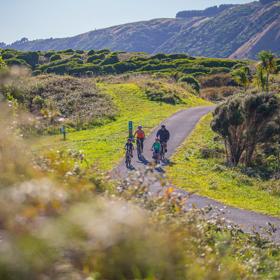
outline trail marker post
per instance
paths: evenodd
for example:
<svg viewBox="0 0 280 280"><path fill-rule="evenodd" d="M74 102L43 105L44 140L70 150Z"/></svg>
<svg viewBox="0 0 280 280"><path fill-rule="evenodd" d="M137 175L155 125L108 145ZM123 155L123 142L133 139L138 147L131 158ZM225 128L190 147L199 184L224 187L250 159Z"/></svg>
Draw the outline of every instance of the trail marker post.
<svg viewBox="0 0 280 280"><path fill-rule="evenodd" d="M62 134L64 142L66 139L66 129L64 125L60 128L61 135Z"/></svg>
<svg viewBox="0 0 280 280"><path fill-rule="evenodd" d="M133 136L133 122L131 121L128 122L128 126L129 138L131 138L132 140Z"/></svg>

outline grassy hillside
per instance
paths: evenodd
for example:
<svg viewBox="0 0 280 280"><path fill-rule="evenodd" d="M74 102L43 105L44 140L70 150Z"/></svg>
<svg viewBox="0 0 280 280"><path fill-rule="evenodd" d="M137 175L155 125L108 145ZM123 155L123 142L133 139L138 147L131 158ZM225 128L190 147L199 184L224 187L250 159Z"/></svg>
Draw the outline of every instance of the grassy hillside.
<svg viewBox="0 0 280 280"><path fill-rule="evenodd" d="M101 92L112 97L114 103L119 110L119 114L116 120L108 124L92 129L70 133L66 142L61 141L61 136L46 137L41 143L44 147L50 147L56 149L73 149L83 151L90 164L96 164L104 170L110 170L120 159L124 153L123 148L128 135L128 120L133 121L135 126L141 124L147 133L155 126L163 120L177 111L192 106L207 105L209 103L191 94L186 93L182 99L182 103L175 105L167 104L163 102L159 102L151 101L140 87L134 83L108 84L101 83L97 85Z"/></svg>
<svg viewBox="0 0 280 280"><path fill-rule="evenodd" d="M173 165L167 168L168 177L172 183L189 191L194 191L201 195L209 197L235 207L251 210L279 217L280 213L280 189L279 180L264 180L247 175L242 170L242 168L229 168L224 165L224 156L219 152L223 150L223 144L219 141L214 141L216 134L210 129L211 114L202 119L186 142L181 146L172 158Z"/></svg>

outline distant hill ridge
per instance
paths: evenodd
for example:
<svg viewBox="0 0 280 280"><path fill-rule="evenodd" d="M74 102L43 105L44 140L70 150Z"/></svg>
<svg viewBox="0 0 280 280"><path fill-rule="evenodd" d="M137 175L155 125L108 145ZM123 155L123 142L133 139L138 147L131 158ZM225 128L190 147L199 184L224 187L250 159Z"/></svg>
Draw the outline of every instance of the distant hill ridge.
<svg viewBox="0 0 280 280"><path fill-rule="evenodd" d="M51 39L29 41L25 38L10 45L0 44L0 48L12 48L20 50L58 50L73 49L88 50L93 49L98 50L107 48L113 51L140 52L155 53L186 53L193 56L222 57L239 58L255 58L258 52L263 49L272 51L280 56L280 0L262 0L241 5L223 5L211 7L201 11L182 11L176 14L176 18L164 19L157 19L120 25L89 32L69 38Z"/></svg>

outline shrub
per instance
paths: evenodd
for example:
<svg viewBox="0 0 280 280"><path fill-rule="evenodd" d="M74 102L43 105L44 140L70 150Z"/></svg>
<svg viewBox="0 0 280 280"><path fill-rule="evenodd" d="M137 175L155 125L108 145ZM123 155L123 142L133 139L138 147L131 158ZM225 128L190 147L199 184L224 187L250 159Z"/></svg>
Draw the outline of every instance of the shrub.
<svg viewBox="0 0 280 280"><path fill-rule="evenodd" d="M55 52L54 51L50 51L44 54L46 55L43 55L47 58L49 58L55 54Z"/></svg>
<svg viewBox="0 0 280 280"><path fill-rule="evenodd" d="M10 59L9 59L5 61L8 66L21 66L25 67L30 68L30 65L26 63L27 62L21 59L13 58L12 58Z"/></svg>
<svg viewBox="0 0 280 280"><path fill-rule="evenodd" d="M88 57L87 62L87 63L100 62L101 59L102 61L105 57L106 56L102 53L100 54L95 54Z"/></svg>
<svg viewBox="0 0 280 280"><path fill-rule="evenodd" d="M88 51L88 56L91 56L95 54L95 50L92 50Z"/></svg>
<svg viewBox="0 0 280 280"><path fill-rule="evenodd" d="M230 98L227 101L216 108L214 114L214 118L211 125L213 130L222 136L225 142L225 148L227 152L227 157L228 163L234 166L238 165L241 159L248 167L252 162L253 156L258 145L266 142L272 138L272 134L277 132L276 130L269 133L267 133L267 129L270 123L280 112L280 101L278 97L272 94L256 94L254 95L238 96Z"/></svg>
<svg viewBox="0 0 280 280"><path fill-rule="evenodd" d="M198 63L203 66L213 68L217 67L218 68L222 67L223 68L231 68L238 63L236 60L222 59L212 59L208 58L210 59L204 59L202 60L200 59L195 62Z"/></svg>
<svg viewBox="0 0 280 280"><path fill-rule="evenodd" d="M0 70L4 68L5 68L6 64L2 58L0 54Z"/></svg>
<svg viewBox="0 0 280 280"><path fill-rule="evenodd" d="M200 82L202 88L203 88L212 87L210 88L217 87L236 86L238 85L234 80L230 74L217 74L213 75L206 75L199 78L199 82Z"/></svg>
<svg viewBox="0 0 280 280"><path fill-rule="evenodd" d="M72 49L68 49L64 51L63 52L63 53L70 54L74 53L75 51Z"/></svg>
<svg viewBox="0 0 280 280"><path fill-rule="evenodd" d="M14 54L9 52L5 52L2 54L2 58L6 60L11 58L15 58Z"/></svg>
<svg viewBox="0 0 280 280"><path fill-rule="evenodd" d="M55 54L50 57L50 62L57 61L57 60L61 60L62 59L60 55L59 54Z"/></svg>
<svg viewBox="0 0 280 280"><path fill-rule="evenodd" d="M191 85L196 92L199 92L200 90L200 85L198 81L199 80L196 80L193 76L189 75L186 75L182 76L179 80L179 82L187 83L187 84Z"/></svg>
<svg viewBox="0 0 280 280"><path fill-rule="evenodd" d="M36 95L33 99L32 102L35 107L37 110L41 110L45 104L45 100L40 96Z"/></svg>
<svg viewBox="0 0 280 280"><path fill-rule="evenodd" d="M238 89L236 87L232 87L226 86L224 87L216 87L210 88L212 87L202 89L200 92L200 97L204 98L211 101L221 101L228 97L238 93Z"/></svg>
<svg viewBox="0 0 280 280"><path fill-rule="evenodd" d="M19 59L23 60L33 68L38 64L39 60L39 54L36 52L24 52L20 54L16 57Z"/></svg>
<svg viewBox="0 0 280 280"><path fill-rule="evenodd" d="M32 73L33 76L37 76L43 73L42 72L41 70L36 70L32 72Z"/></svg>
<svg viewBox="0 0 280 280"><path fill-rule="evenodd" d="M71 75L82 76L86 76L88 71L90 71L95 75L103 74L102 73L102 68L99 66L94 65L90 64L84 64L86 65L71 68L68 72Z"/></svg>
<svg viewBox="0 0 280 280"><path fill-rule="evenodd" d="M59 75L63 75L67 73L68 73L68 72L71 67L69 64L61 64L63 65L59 65L51 67L47 67L45 70L46 73L53 73Z"/></svg>
<svg viewBox="0 0 280 280"><path fill-rule="evenodd" d="M211 67L210 72L208 73L213 74L226 73L230 73L231 69L230 68L222 67Z"/></svg>
<svg viewBox="0 0 280 280"><path fill-rule="evenodd" d="M114 65L104 65L106 66L102 66L102 71L107 74L114 74L116 73L116 69L115 69Z"/></svg>
<svg viewBox="0 0 280 280"><path fill-rule="evenodd" d="M168 56L168 55L162 53L158 53L160 54L157 54L151 57L150 59L154 59L163 60L169 57Z"/></svg>
<svg viewBox="0 0 280 280"><path fill-rule="evenodd" d="M171 84L170 85L164 84L158 81L149 81L144 84L143 88L145 93L150 100L158 102L162 102L175 105L176 104L184 103L183 102L182 98L183 96L183 92L178 89L175 85Z"/></svg>
<svg viewBox="0 0 280 280"><path fill-rule="evenodd" d="M112 56L108 56L104 59L105 60L101 62L101 65L106 65L118 63L119 61L118 55L110 55Z"/></svg>

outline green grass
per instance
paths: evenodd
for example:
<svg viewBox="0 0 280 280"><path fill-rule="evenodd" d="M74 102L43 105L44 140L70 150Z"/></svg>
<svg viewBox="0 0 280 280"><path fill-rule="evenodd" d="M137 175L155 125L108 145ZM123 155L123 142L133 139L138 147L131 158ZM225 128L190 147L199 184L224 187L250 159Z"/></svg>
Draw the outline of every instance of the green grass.
<svg viewBox="0 0 280 280"><path fill-rule="evenodd" d="M175 164L167 168L168 177L175 185L190 191L194 191L201 195L212 198L228 205L276 216L280 217L280 196L273 195L263 189L268 182L246 176L237 168L225 168L223 158L214 158L202 159L200 151L201 148L213 148L222 145L213 141L214 134L210 127L212 116L208 115L202 119L186 142L178 149L172 160Z"/></svg>
<svg viewBox="0 0 280 280"><path fill-rule="evenodd" d="M73 149L83 151L89 164L95 164L100 168L105 171L112 169L122 157L124 152L123 148L128 134L128 120L133 121L135 126L142 124L147 133L150 131L163 120L179 110L189 107L196 106L207 105L210 103L190 94L184 100L186 104L172 105L150 101L141 89L134 83L128 84L99 84L98 87L104 92L112 96L114 102L121 111L117 120L103 126L92 129L69 133L68 138L66 142L62 141L60 136L55 136L45 137L40 141L39 145L45 148L51 147L57 149Z"/></svg>

